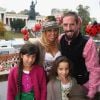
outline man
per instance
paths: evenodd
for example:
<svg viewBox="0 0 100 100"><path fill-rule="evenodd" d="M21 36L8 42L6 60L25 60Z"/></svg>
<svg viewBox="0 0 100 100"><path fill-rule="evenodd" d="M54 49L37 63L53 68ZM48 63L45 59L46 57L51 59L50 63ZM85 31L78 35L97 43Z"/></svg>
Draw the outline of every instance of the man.
<svg viewBox="0 0 100 100"><path fill-rule="evenodd" d="M97 91L98 86L100 86L100 70L99 57L97 52L95 43L93 42L92 38L88 38L84 36L83 37L81 33L80 32L80 23L78 15L74 12L68 12L68 14L67 12L65 16L64 14L63 21L63 28L64 32L62 36L60 38L61 51L62 55L63 55L69 58L73 63L73 75L76 79L78 83L82 85L87 86L87 87L89 90L87 95L89 98L93 98L95 94Z"/></svg>

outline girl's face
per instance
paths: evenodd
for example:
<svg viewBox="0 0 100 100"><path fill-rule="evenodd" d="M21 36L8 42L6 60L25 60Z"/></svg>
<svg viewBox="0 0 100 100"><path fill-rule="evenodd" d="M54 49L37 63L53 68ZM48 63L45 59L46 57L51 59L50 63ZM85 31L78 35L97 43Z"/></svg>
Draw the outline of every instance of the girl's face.
<svg viewBox="0 0 100 100"><path fill-rule="evenodd" d="M62 80L62 79L66 79L69 75L69 64L66 62L60 62L57 69L58 77L58 78Z"/></svg>
<svg viewBox="0 0 100 100"><path fill-rule="evenodd" d="M56 39L57 41L59 30L58 28L53 28L55 29L49 29L45 31L46 37L49 42L54 42Z"/></svg>
<svg viewBox="0 0 100 100"><path fill-rule="evenodd" d="M22 55L23 63L23 65L27 67L31 67L33 63L34 63L36 58L36 54L32 55L24 54L26 55Z"/></svg>

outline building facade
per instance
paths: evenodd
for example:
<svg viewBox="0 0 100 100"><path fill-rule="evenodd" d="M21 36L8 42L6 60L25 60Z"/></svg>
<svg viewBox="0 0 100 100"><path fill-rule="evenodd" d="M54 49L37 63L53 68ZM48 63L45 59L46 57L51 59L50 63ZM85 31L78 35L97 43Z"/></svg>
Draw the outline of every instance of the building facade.
<svg viewBox="0 0 100 100"><path fill-rule="evenodd" d="M10 28L11 22L12 21L16 19L20 19L24 20L26 25L27 25L28 21L28 15L20 14L14 14L8 13L5 11L7 10L1 7L0 8L0 21L4 23L4 24L7 29ZM45 16L36 16L36 21L40 21L41 20L42 21L43 20Z"/></svg>
<svg viewBox="0 0 100 100"><path fill-rule="evenodd" d="M13 21L15 19L21 19L25 21L27 24L28 15L16 14L10 14L6 13L6 9L0 7L0 22L1 20L4 24L5 25L10 26L12 20Z"/></svg>

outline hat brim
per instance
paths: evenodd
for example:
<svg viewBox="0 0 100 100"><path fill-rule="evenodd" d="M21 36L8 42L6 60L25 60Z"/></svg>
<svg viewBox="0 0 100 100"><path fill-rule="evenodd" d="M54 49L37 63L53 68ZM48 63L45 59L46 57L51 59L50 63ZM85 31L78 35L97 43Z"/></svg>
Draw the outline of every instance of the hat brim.
<svg viewBox="0 0 100 100"><path fill-rule="evenodd" d="M43 31L49 29L58 28L59 30L59 25L54 21L50 21L52 22L45 22L43 25L42 31L43 29Z"/></svg>
<svg viewBox="0 0 100 100"><path fill-rule="evenodd" d="M55 28L59 30L60 27L58 26L49 26L42 29L42 31L44 31L50 29L55 29Z"/></svg>

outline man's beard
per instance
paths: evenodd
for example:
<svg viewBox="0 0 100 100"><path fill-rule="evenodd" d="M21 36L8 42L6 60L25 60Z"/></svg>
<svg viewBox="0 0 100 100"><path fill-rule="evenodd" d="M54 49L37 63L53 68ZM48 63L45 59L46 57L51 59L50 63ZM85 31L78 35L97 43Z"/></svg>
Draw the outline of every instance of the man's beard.
<svg viewBox="0 0 100 100"><path fill-rule="evenodd" d="M71 30L69 31L65 31L65 35L67 39L68 40L72 40L76 38L78 34L78 31L75 31ZM74 33L69 33L68 35L68 32L72 32Z"/></svg>

